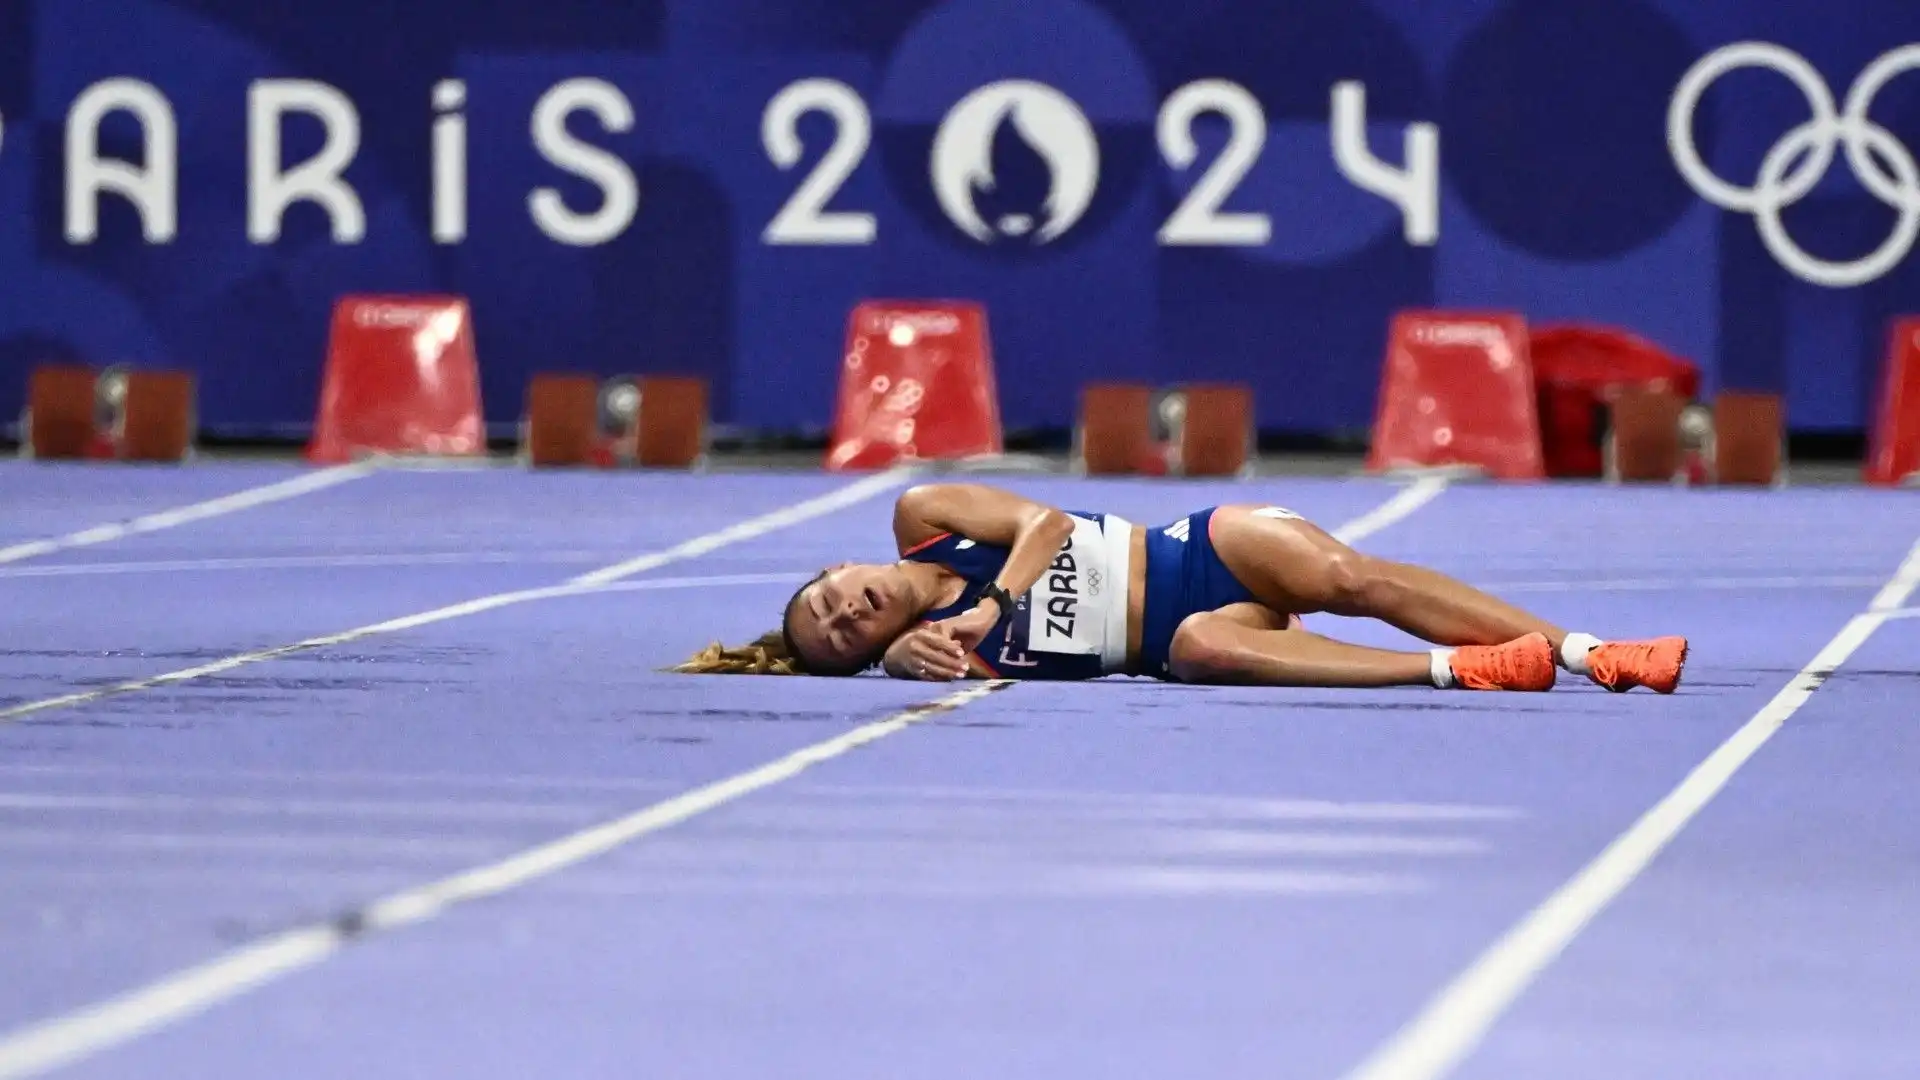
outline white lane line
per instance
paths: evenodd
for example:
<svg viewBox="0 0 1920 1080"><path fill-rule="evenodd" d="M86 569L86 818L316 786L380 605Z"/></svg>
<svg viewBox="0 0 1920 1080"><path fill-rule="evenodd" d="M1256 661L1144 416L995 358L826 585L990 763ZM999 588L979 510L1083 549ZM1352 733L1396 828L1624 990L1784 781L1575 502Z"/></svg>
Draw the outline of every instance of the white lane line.
<svg viewBox="0 0 1920 1080"><path fill-rule="evenodd" d="M847 507L901 484L915 473L910 468L880 472L830 492L665 549L577 577L564 584L499 593L280 646L232 655L201 665L53 697L29 701L0 709L0 723L29 715L189 681L299 652L339 645L373 636L400 632L523 603L575 595L614 584L620 577L703 555L725 545L749 539Z"/></svg>
<svg viewBox="0 0 1920 1080"><path fill-rule="evenodd" d="M1442 494L1450 484L1445 476L1426 476L1409 484L1393 497L1367 513L1332 530L1331 535L1347 544L1354 544L1404 519Z"/></svg>
<svg viewBox="0 0 1920 1080"><path fill-rule="evenodd" d="M1220 857L1264 857L1287 856L1326 859L1396 856L1409 858L1483 855L1492 851L1491 843L1474 837L1443 835L1409 835L1384 833L1283 831L1205 828L1162 830L1154 836L1157 844L1185 855L1208 855Z"/></svg>
<svg viewBox="0 0 1920 1080"><path fill-rule="evenodd" d="M1474 1050L1502 1013L1613 899L1626 889L1738 771L1920 585L1920 546L1918 542L1864 612L1853 617L1766 705L1700 763L1673 790L1433 997L1408 1024L1347 1076L1349 1080L1430 1080L1447 1074Z"/></svg>
<svg viewBox="0 0 1920 1080"><path fill-rule="evenodd" d="M828 495L798 503L691 540L666 551L641 555L601 569L581 574L569 579L570 585L591 587L604 585L678 561L693 558L744 540L753 539L861 501L880 491L898 486L917 472L912 467L888 471L855 483Z"/></svg>
<svg viewBox="0 0 1920 1080"><path fill-rule="evenodd" d="M199 1011L270 980L324 960L358 938L427 920L454 905L501 893L783 781L852 750L1011 685L985 681L803 748L769 763L651 805L629 815L527 850L506 859L398 892L337 918L279 933L91 1007L17 1031L0 1040L0 1080L26 1076L63 1065Z"/></svg>
<svg viewBox="0 0 1920 1080"><path fill-rule="evenodd" d="M440 855L465 859L484 858L510 845L512 839L481 836L416 836L372 835L365 833L106 832L90 829L58 830L28 830L0 829L0 850L11 857L33 850L50 851L67 860L84 851L87 858L99 859L104 853L215 855L220 853L294 857L317 854L360 858L387 855Z"/></svg>
<svg viewBox="0 0 1920 1080"><path fill-rule="evenodd" d="M290 972L319 963L357 939L431 918L453 905L507 891L801 774L807 769L1014 684L1005 680L979 683L798 750L773 762L658 802L629 815L528 850L511 858L394 894L335 919L276 934L92 1006L35 1024L0 1038L0 1080L11 1080L61 1066L198 1012ZM1445 479L1417 481L1376 509L1335 530L1334 535L1357 540L1405 518L1445 490ZM655 566L650 555L617 567L631 574ZM576 584L608 585L605 573L574 578ZM681 547L706 551L717 545L704 538Z"/></svg>
<svg viewBox="0 0 1920 1080"><path fill-rule="evenodd" d="M1427 891L1426 883L1418 877L1403 875L1273 870L1236 870L1149 865L1130 868L1098 868L1046 875L1069 887L1066 895L1131 894L1201 896L1228 895L1384 895Z"/></svg>
<svg viewBox="0 0 1920 1080"><path fill-rule="evenodd" d="M134 518L123 522L104 524L58 537L26 542L0 548L0 564L7 564L75 548L97 545L130 536L157 531L290 499L362 478L380 470L378 459L307 472L289 479L240 491L224 496Z"/></svg>
<svg viewBox="0 0 1920 1080"><path fill-rule="evenodd" d="M1239 819L1289 821L1387 822L1469 822L1521 820L1528 815L1519 807L1449 803L1391 802L1353 802L1249 796L1088 791L1039 788L1003 788L926 785L835 785L814 783L787 788L788 803L781 808L783 820L805 809L794 804L801 800L823 801L888 799L909 803L950 803L984 805L990 808L1012 804L1048 804L1048 815L1109 816L1122 819Z"/></svg>
<svg viewBox="0 0 1920 1080"><path fill-rule="evenodd" d="M198 864L199 860L134 860L130 857L112 860L107 867L18 860L8 867L8 885L16 896L35 888L58 890L64 900L77 891L92 897L124 899L135 893L149 894L177 890L203 898L240 890L258 890L308 903L316 896L349 895L388 888L419 869L414 858L395 859L389 868L310 861L296 867L282 863L244 861L210 866ZM36 922L41 930L90 921L88 916L63 905L43 905Z"/></svg>
<svg viewBox="0 0 1920 1080"><path fill-rule="evenodd" d="M385 553L239 557L96 562L0 569L0 578L28 578L123 575L149 573L212 572L249 570L326 569L517 564L538 565L594 563L606 557L591 551L512 552L463 552Z"/></svg>
<svg viewBox="0 0 1920 1080"><path fill-rule="evenodd" d="M53 813L125 813L148 819L157 814L284 817L358 818L447 819L462 822L495 821L575 821L589 813L592 807L579 803L535 803L488 800L390 800L316 799L163 793L117 794L29 792L0 792L0 822L8 811L31 811L38 821Z"/></svg>
<svg viewBox="0 0 1920 1080"><path fill-rule="evenodd" d="M126 765L49 765L0 762L0 777L59 781L69 778L114 778L126 786L134 783L186 785L196 792L211 790L216 784L272 784L277 790L399 787L411 790L422 787L475 788L556 789L571 794L583 789L626 793L673 790L677 785L665 780L605 776L428 772L374 772L346 770L205 769Z"/></svg>
<svg viewBox="0 0 1920 1080"><path fill-rule="evenodd" d="M581 595L593 595L598 593L700 588L785 584L797 586L811 578L818 571L791 571L786 572L653 578L634 581L618 581L592 587L582 587L575 590Z"/></svg>
<svg viewBox="0 0 1920 1080"><path fill-rule="evenodd" d="M1864 576L1825 575L1818 576L1691 577L1594 579L1590 580L1483 582L1478 585L1484 590L1517 593L1648 591L1663 592L1681 592L1691 590L1738 591L1876 588L1885 583L1882 575Z"/></svg>

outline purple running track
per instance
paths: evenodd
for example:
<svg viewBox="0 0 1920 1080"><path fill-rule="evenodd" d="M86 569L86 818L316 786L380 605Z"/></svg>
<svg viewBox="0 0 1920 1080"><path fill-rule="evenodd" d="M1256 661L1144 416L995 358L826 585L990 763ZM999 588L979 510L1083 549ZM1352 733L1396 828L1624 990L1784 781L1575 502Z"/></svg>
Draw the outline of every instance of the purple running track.
<svg viewBox="0 0 1920 1080"><path fill-rule="evenodd" d="M1616 696L1563 679L1551 696L1196 688L1133 680L1013 686L595 859L390 934L73 1064L61 1076L274 1075L860 1077L1090 1076L1340 1077L1767 702L1886 581L1920 533L1911 497L1843 489L1740 492L1458 485L1361 544L1377 554L1434 565L1600 635L1690 634L1695 653L1682 694ZM881 680L697 679L658 672L711 639L741 640L771 627L794 584L829 562L888 556L888 495L657 569L603 592L538 600L0 723L0 1036L146 983L244 943L515 852L766 762L950 690ZM1890 620L1649 870L1548 969L1458 1070L1460 1077L1912 1076L1920 1061L1905 1002L1920 1000L1914 734L1920 620ZM0 633L1 707L567 578L836 489L845 477L538 474L504 471L387 472L286 502L0 568L15 617ZM1381 481L1271 478L1242 484L1018 478L1000 481L1057 503L1159 524L1212 502L1275 501L1331 527L1369 512L1399 490ZM262 473L208 466L175 471L7 468L0 480L35 492L4 523L12 540L59 533L248 486ZM1413 644L1391 628L1321 617L1314 628L1374 644Z"/></svg>

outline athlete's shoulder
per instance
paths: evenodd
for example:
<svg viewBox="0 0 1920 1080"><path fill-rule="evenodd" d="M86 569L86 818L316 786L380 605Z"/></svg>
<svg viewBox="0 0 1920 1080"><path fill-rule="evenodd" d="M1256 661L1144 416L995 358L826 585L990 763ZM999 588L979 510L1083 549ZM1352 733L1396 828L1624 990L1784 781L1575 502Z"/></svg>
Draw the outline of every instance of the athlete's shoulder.
<svg viewBox="0 0 1920 1080"><path fill-rule="evenodd" d="M958 552L970 550L978 546L976 541L957 532L942 531L924 537L912 543L900 543L900 554L903 559L935 559Z"/></svg>
<svg viewBox="0 0 1920 1080"><path fill-rule="evenodd" d="M903 557L934 547L952 536L952 531L933 524L941 501L952 497L951 484L925 483L907 487L895 500L892 526L897 549Z"/></svg>

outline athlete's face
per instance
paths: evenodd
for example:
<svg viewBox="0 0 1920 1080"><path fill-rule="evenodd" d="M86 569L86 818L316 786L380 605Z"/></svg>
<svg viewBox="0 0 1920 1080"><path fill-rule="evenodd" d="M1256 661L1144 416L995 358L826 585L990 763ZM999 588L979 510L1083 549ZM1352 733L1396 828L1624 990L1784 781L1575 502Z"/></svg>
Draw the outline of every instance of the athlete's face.
<svg viewBox="0 0 1920 1080"><path fill-rule="evenodd" d="M916 615L908 580L897 566L843 564L830 569L795 595L787 611L787 631L807 668L825 674L856 672L877 661L890 643L911 624Z"/></svg>

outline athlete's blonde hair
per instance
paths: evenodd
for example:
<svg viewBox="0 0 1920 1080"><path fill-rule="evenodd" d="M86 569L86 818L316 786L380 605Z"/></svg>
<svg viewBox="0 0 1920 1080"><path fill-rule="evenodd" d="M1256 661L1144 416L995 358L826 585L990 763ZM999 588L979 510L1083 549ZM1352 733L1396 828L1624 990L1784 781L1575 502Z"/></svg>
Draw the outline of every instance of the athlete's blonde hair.
<svg viewBox="0 0 1920 1080"><path fill-rule="evenodd" d="M799 658L793 651L784 631L772 631L743 646L730 647L718 642L713 643L686 661L671 668L672 672L701 674L808 675Z"/></svg>
<svg viewBox="0 0 1920 1080"><path fill-rule="evenodd" d="M811 670L801 656L790 631L793 613L805 591L827 575L826 570L797 589L785 606L780 629L766 633L744 645L730 647L716 641L687 660L669 669L677 673L708 674L795 675L851 675L860 673L880 663L886 646L882 646L879 653L841 669L829 670Z"/></svg>
<svg viewBox="0 0 1920 1080"><path fill-rule="evenodd" d="M827 575L824 571L795 590L784 608L781 626L742 646L729 647L720 642L714 642L686 661L671 668L675 673L708 674L810 675L789 632L793 611L807 589Z"/></svg>

